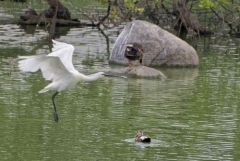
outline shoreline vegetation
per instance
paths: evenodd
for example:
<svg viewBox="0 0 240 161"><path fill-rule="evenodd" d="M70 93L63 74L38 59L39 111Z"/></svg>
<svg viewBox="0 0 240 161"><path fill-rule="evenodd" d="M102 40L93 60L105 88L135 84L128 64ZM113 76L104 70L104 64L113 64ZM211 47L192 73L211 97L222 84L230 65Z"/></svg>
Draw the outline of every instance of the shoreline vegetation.
<svg viewBox="0 0 240 161"><path fill-rule="evenodd" d="M110 28L129 21L137 19L141 20L145 20L160 26L169 31L173 32L178 36L184 39L187 35L200 36L206 36L215 35L221 33L237 37L240 37L240 23L239 19L240 7L240 2L222 0L221 2L209 0L201 0L197 2L189 0L164 0L160 1L154 0L103 0L83 1L75 0L70 2L63 0L41 0L39 4L31 0L26 0L17 2L2 0L3 6L8 4L7 9L12 8L12 10L17 10L19 16L25 14L28 9L36 10L40 16L34 17L24 21L21 19L18 23L24 25L45 25L55 21L56 25L80 27L87 26L94 26L99 27L100 25L104 28ZM59 10L66 7L74 18L70 19L61 19L56 16L54 21L54 13L59 4ZM51 11L51 17L46 16L42 17L42 13L46 11L46 10ZM18 8L15 6L21 6ZM23 10L25 7L25 13ZM98 7L93 7L94 5Z"/></svg>

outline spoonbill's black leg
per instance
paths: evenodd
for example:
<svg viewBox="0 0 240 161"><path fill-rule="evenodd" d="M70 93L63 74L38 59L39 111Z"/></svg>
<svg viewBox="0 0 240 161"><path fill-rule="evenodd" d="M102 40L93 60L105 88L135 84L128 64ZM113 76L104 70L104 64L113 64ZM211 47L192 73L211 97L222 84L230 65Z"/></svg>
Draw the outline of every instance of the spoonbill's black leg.
<svg viewBox="0 0 240 161"><path fill-rule="evenodd" d="M52 96L53 110L54 110L53 115L55 121L58 122L59 116L58 118L58 114L56 108L55 102L55 98L59 92L55 92Z"/></svg>

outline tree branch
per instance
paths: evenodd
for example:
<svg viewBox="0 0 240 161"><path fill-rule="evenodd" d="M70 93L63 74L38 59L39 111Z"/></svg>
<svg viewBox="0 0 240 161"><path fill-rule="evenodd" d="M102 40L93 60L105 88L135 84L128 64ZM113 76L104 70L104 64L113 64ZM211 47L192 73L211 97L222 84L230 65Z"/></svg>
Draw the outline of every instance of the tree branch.
<svg viewBox="0 0 240 161"><path fill-rule="evenodd" d="M213 13L221 20L229 26L230 30L231 33L233 31L236 32L232 25L232 23L231 23L218 14L213 8L210 8Z"/></svg>
<svg viewBox="0 0 240 161"><path fill-rule="evenodd" d="M107 13L104 17L102 17L96 25L96 26L100 26L99 25L104 23L105 20L109 17L111 9L112 3L111 5L111 0L108 0L108 4Z"/></svg>

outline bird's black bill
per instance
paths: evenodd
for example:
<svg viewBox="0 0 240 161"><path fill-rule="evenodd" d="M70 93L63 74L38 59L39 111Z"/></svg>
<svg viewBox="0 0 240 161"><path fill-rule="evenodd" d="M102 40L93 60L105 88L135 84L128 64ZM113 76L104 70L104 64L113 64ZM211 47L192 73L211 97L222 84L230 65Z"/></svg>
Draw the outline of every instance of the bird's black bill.
<svg viewBox="0 0 240 161"><path fill-rule="evenodd" d="M107 73L103 74L104 76L109 77L118 77L126 79L128 78L126 76L122 76L111 74L105 74Z"/></svg>

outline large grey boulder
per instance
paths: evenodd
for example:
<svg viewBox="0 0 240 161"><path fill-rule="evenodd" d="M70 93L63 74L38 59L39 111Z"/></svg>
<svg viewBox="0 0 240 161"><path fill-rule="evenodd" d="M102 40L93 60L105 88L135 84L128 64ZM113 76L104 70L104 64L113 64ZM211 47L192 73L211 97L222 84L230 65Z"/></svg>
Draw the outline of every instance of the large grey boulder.
<svg viewBox="0 0 240 161"><path fill-rule="evenodd" d="M194 48L184 41L172 34L164 30L158 26L145 21L136 20L127 24L117 39L114 45L112 52L110 56L110 63L123 64L127 64L127 61L124 55L126 44L132 43L134 42L142 44L144 51L143 60L143 64L147 66L179 66L183 67L188 66L198 66L199 62L198 56Z"/></svg>

